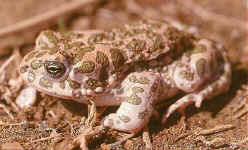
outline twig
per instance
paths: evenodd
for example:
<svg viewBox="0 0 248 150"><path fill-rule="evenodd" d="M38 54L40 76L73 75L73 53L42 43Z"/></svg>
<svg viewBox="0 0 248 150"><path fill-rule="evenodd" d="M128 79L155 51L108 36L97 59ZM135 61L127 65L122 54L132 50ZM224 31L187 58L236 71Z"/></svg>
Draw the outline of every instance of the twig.
<svg viewBox="0 0 248 150"><path fill-rule="evenodd" d="M0 70L0 76L6 76L4 75L5 73L6 68L10 65L11 62L12 64L13 60L15 60L17 56L16 55L12 55L5 63L1 65ZM3 78L5 81L5 78L4 77L0 77Z"/></svg>
<svg viewBox="0 0 248 150"><path fill-rule="evenodd" d="M97 117L96 119L96 115L97 113L96 106L93 100L90 99L89 102L90 104L88 106L88 118L87 118L85 123L86 127L87 128L91 128L95 125Z"/></svg>
<svg viewBox="0 0 248 150"><path fill-rule="evenodd" d="M143 140L145 143L145 149L148 150L152 150L152 144L149 133L149 128L148 130L147 124L144 128L143 135Z"/></svg>
<svg viewBox="0 0 248 150"><path fill-rule="evenodd" d="M56 114L51 110L50 111L49 110L47 114L51 115L53 118L57 118Z"/></svg>
<svg viewBox="0 0 248 150"><path fill-rule="evenodd" d="M233 112L236 113L238 113L231 118L236 119L237 119L243 116L248 113L248 107L247 100L248 96L247 98L248 95L245 95L240 98L241 104L234 109Z"/></svg>
<svg viewBox="0 0 248 150"><path fill-rule="evenodd" d="M1 37L18 32L28 29L41 24L49 21L56 20L61 16L71 13L76 10L89 3L94 2L94 0L75 0L71 2L64 4L63 5L45 13L35 16L31 18L15 24L13 25L11 25L1 29L0 32L0 37Z"/></svg>
<svg viewBox="0 0 248 150"><path fill-rule="evenodd" d="M190 132L188 133L186 133L181 135L177 138L174 140L174 143L178 142L178 141L187 137L193 134Z"/></svg>
<svg viewBox="0 0 248 150"><path fill-rule="evenodd" d="M210 148L218 149L219 148L228 146L227 143L226 145L224 141L226 140L223 138L217 137L209 141L207 140L206 139L204 136L200 136L199 138L198 136L198 140L199 140L204 144L207 146L212 147Z"/></svg>
<svg viewBox="0 0 248 150"><path fill-rule="evenodd" d="M183 8L189 9L189 10L194 12L197 15L206 20L211 20L217 22L219 22L226 25L231 26L237 26L237 27L246 31L248 31L248 26L246 22L238 20L238 19L233 18L229 16L228 17L223 15L218 14L208 11L202 7L197 4L196 4L191 0L184 1L180 0L178 0L176 1L185 7Z"/></svg>
<svg viewBox="0 0 248 150"><path fill-rule="evenodd" d="M234 128L234 126L230 124L226 124L228 125L221 125L214 127L216 128L202 130L198 133L196 134L199 135L207 135L214 134L215 133L224 131Z"/></svg>
<svg viewBox="0 0 248 150"><path fill-rule="evenodd" d="M66 120L66 122L69 124L70 128L70 132L72 133L70 133L72 137L75 137L77 135L77 131L74 129L73 124Z"/></svg>
<svg viewBox="0 0 248 150"><path fill-rule="evenodd" d="M243 116L248 113L248 107L245 107L244 109L239 112L239 113L234 116L233 115L233 119L237 119Z"/></svg>
<svg viewBox="0 0 248 150"><path fill-rule="evenodd" d="M25 120L19 123L12 123L12 124L0 121L0 125L7 126L20 126L24 124L27 124L27 121Z"/></svg>
<svg viewBox="0 0 248 150"><path fill-rule="evenodd" d="M238 111L243 110L241 109L245 107L245 103L243 103L241 104L235 108L234 107L233 113L237 113Z"/></svg>

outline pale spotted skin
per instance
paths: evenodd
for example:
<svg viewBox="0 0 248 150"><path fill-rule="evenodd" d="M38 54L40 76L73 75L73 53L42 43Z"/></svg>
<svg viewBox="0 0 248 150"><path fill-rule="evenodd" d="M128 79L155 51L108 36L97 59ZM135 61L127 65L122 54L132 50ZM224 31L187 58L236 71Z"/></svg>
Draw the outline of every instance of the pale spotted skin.
<svg viewBox="0 0 248 150"><path fill-rule="evenodd" d="M147 72L148 71L144 72L134 72L128 75L126 79L122 82L123 91L125 91L125 93L123 93L124 100L119 108L116 113L111 114L105 118L104 123L104 125L118 130L123 131L130 132L130 128L133 132L137 132L141 129L148 123L149 119L152 114L153 110L153 104L154 100L158 98L161 85L161 78L159 73ZM140 78L144 80L144 82L139 82Z"/></svg>
<svg viewBox="0 0 248 150"><path fill-rule="evenodd" d="M231 80L231 67L224 49L221 45L207 39L198 39L191 34L177 29L165 21L146 20L141 21L108 31L93 30L78 32L59 33L50 31L44 31L37 37L35 50L25 56L20 66L20 71L21 75L26 82L40 91L53 96L74 100L85 103L91 98L97 106L120 106L116 113L111 114L104 119L103 125L117 130L133 133L136 133L143 129L148 122L152 114L156 114L153 106L157 103L183 92L186 95L180 99L169 107L166 113L163 117L163 123L175 110L183 110L189 103L195 103L196 107L200 107L202 101L213 97L228 90Z"/></svg>

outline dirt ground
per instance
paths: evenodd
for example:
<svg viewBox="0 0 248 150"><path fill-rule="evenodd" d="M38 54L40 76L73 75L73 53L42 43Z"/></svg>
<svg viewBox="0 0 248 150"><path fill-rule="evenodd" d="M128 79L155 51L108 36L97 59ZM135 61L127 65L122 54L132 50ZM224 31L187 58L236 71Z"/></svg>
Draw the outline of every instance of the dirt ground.
<svg viewBox="0 0 248 150"><path fill-rule="evenodd" d="M248 86L247 82L248 60L248 25L247 18L248 0L227 0L223 1L209 0L186 0L182 1L178 0L98 0L85 0L85 4L79 4L82 6L73 9L61 11L60 6L66 6L65 8L73 8L72 3L78 3L79 0L55 0L51 1L47 0L38 1L28 0L14 0L8 1L4 0L0 0L0 66L6 62L13 54L13 50L19 50L22 56L23 56L33 48L36 36L42 29L50 29L60 31L94 29L107 29L142 18L151 18L158 19L175 20L190 26L194 26L200 36L211 38L224 44L227 49L232 63L233 75L230 90L226 93L207 101L204 101L202 107L198 109L191 105L185 109L186 121L184 122L179 114L175 113L171 116L165 125L160 124L159 120L151 120L148 126L150 135L154 150L209 150L213 149L234 150L239 150L248 149ZM9 74L11 74L7 81L0 82L0 141L1 149L10 150L32 149L43 150L59 150L80 149L78 145L72 145L73 141L78 134L82 117L87 115L88 106L72 101L58 99L38 92L37 101L32 107L24 109L20 109L15 103L16 98L25 86L22 81L17 81L19 75L12 71L18 68L16 64L16 68L10 69ZM110 130L98 136L93 137L89 142L89 149L107 149L106 144L113 143L116 139L124 133ZM145 144L142 139L142 132L122 144L110 149L118 149L141 150L145 149ZM161 114L165 112L167 107L178 99L180 96L168 100L158 109ZM116 110L116 106L107 109L99 119Z"/></svg>

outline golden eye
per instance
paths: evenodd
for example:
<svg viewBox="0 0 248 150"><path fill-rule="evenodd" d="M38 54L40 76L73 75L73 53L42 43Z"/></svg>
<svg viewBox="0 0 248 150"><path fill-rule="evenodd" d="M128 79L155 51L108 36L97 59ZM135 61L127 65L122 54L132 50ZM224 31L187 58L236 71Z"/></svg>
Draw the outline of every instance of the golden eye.
<svg viewBox="0 0 248 150"><path fill-rule="evenodd" d="M58 78L62 77L65 73L66 72L66 68L64 64L60 62L56 61L45 61L44 66L45 69L49 76L53 78Z"/></svg>

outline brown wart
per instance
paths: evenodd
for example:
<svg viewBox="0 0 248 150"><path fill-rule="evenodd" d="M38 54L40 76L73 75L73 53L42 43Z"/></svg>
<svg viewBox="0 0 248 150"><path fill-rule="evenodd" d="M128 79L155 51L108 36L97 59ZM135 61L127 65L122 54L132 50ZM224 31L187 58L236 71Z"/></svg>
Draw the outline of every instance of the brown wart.
<svg viewBox="0 0 248 150"><path fill-rule="evenodd" d="M95 79L89 78L91 79L88 79L84 85L84 88L88 89L92 89L93 90L97 88L98 87L102 87L103 86L102 82L99 81Z"/></svg>
<svg viewBox="0 0 248 150"><path fill-rule="evenodd" d="M97 50L96 61L97 63L102 65L102 67L108 67L109 63L109 60L106 54L102 52L98 51Z"/></svg>
<svg viewBox="0 0 248 150"><path fill-rule="evenodd" d="M28 74L27 79L29 82L33 82L35 79L36 78L34 73L31 71L29 71Z"/></svg>
<svg viewBox="0 0 248 150"><path fill-rule="evenodd" d="M31 68L35 70L41 67L43 64L41 60L33 60L31 63Z"/></svg>
<svg viewBox="0 0 248 150"><path fill-rule="evenodd" d="M136 83L137 79L138 78L134 75L132 75L129 77L129 81Z"/></svg>
<svg viewBox="0 0 248 150"><path fill-rule="evenodd" d="M146 45L146 42L144 40L135 39L131 40L127 45L126 48L131 51L138 52L140 52L144 50Z"/></svg>
<svg viewBox="0 0 248 150"><path fill-rule="evenodd" d="M155 34L157 35L153 37L153 47L157 49L161 49L164 48L163 40L161 35L157 34Z"/></svg>
<svg viewBox="0 0 248 150"><path fill-rule="evenodd" d="M140 77L137 81L137 83L144 84L149 84L149 80L150 81L147 77Z"/></svg>
<svg viewBox="0 0 248 150"><path fill-rule="evenodd" d="M150 84L149 83L150 80L146 77L141 77L138 79L135 75L131 75L129 78L129 82L130 81L134 83L146 84Z"/></svg>
<svg viewBox="0 0 248 150"><path fill-rule="evenodd" d="M193 39L195 39L195 37L188 33L181 31L180 32L177 28L173 27L168 27L164 33L163 33L165 37L167 37L170 41L170 42L169 46L171 50L176 50L178 52L184 51L185 50L192 49L193 45Z"/></svg>
<svg viewBox="0 0 248 150"><path fill-rule="evenodd" d="M99 33L91 35L88 39L88 44L91 45L95 44L102 41L105 37L106 36L102 33Z"/></svg>
<svg viewBox="0 0 248 150"><path fill-rule="evenodd" d="M89 47L77 48L75 51L73 58L73 64L75 64L82 60L84 55L88 52L91 52L95 50L96 49L92 46Z"/></svg>
<svg viewBox="0 0 248 150"><path fill-rule="evenodd" d="M139 81L138 82L138 83L143 84L149 84L149 80L150 81L147 77L140 77Z"/></svg>
<svg viewBox="0 0 248 150"><path fill-rule="evenodd" d="M60 50L59 53L61 55L69 62L71 62L73 58L73 54L71 52L63 50ZM63 60L63 59L62 58L62 60Z"/></svg>
<svg viewBox="0 0 248 150"><path fill-rule="evenodd" d="M180 72L180 75L185 79L189 81L193 81L194 79L194 73L192 72L183 70L183 71Z"/></svg>
<svg viewBox="0 0 248 150"><path fill-rule="evenodd" d="M80 65L75 68L75 72L78 73L76 72L85 73L90 73L94 71L95 69L95 63L92 61L83 61Z"/></svg>
<svg viewBox="0 0 248 150"><path fill-rule="evenodd" d="M76 64L81 61L83 56L82 56L75 54L74 53L72 64Z"/></svg>
<svg viewBox="0 0 248 150"><path fill-rule="evenodd" d="M140 93L144 92L144 89L140 87L134 86L132 89L133 92L136 93Z"/></svg>
<svg viewBox="0 0 248 150"><path fill-rule="evenodd" d="M74 42L63 42L64 48L65 50L76 49L80 48L86 45L81 41L76 41Z"/></svg>
<svg viewBox="0 0 248 150"><path fill-rule="evenodd" d="M173 27L168 27L164 33L163 33L168 39L173 41L176 40L181 39L179 38L183 35L180 34L182 34L177 28Z"/></svg>
<svg viewBox="0 0 248 150"><path fill-rule="evenodd" d="M133 33L132 33L128 30L121 28L120 33L119 31L119 36L122 40L123 39L133 36Z"/></svg>
<svg viewBox="0 0 248 150"><path fill-rule="evenodd" d="M120 50L116 48L112 48L111 50L110 48L111 57L113 65L116 71L117 71L122 67L125 62L126 61L124 56L121 51L122 50Z"/></svg>
<svg viewBox="0 0 248 150"><path fill-rule="evenodd" d="M198 75L201 77L205 74L206 69L206 65L207 61L203 58L199 59L196 63L196 67Z"/></svg>
<svg viewBox="0 0 248 150"><path fill-rule="evenodd" d="M162 35L155 33L149 30L146 32L146 36L153 41L152 47L151 45L148 49L148 53L149 51L150 53L157 50L158 49L164 48L163 39L162 40Z"/></svg>
<svg viewBox="0 0 248 150"><path fill-rule="evenodd" d="M101 81L105 82L109 77L108 71L106 67L102 67L100 71L99 76L100 81Z"/></svg>
<svg viewBox="0 0 248 150"><path fill-rule="evenodd" d="M134 93L130 96L125 98L125 102L135 105L138 105L142 103L142 102L141 98L136 95L136 93Z"/></svg>
<svg viewBox="0 0 248 150"><path fill-rule="evenodd" d="M39 82L40 86L47 88L52 88L53 86L52 80L51 82L49 79L48 79L44 77L41 77Z"/></svg>

